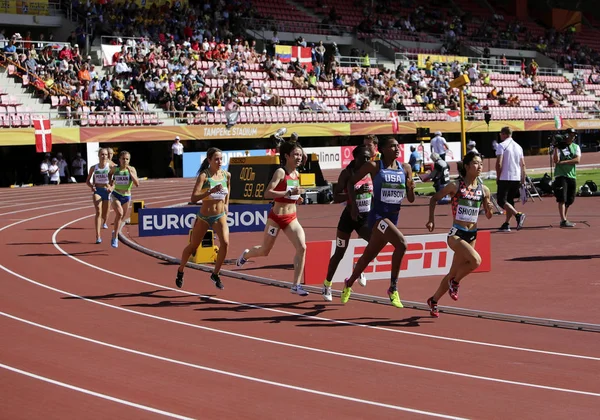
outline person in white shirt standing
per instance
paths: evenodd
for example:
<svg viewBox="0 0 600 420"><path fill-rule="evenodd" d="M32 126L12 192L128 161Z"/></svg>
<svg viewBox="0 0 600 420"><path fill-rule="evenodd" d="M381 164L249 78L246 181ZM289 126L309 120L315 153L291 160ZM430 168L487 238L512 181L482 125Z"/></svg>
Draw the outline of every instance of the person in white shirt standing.
<svg viewBox="0 0 600 420"><path fill-rule="evenodd" d="M514 199L519 196L519 190L520 186L525 184L526 169L522 147L512 139L512 130L508 127L502 127L500 134L501 141L497 146L496 151L497 161L496 159L497 185L497 201L499 206L505 210L506 216L506 222L498 229L502 232L510 232L510 219L514 216L517 223L517 231L523 227L526 216L524 213L517 212L514 206Z"/></svg>
<svg viewBox="0 0 600 420"><path fill-rule="evenodd" d="M82 157L81 153L77 151L76 157L73 161L71 167L72 165L73 174L75 178L78 183L85 182L85 172L86 174L85 168L87 163Z"/></svg>
<svg viewBox="0 0 600 420"><path fill-rule="evenodd" d="M175 136L175 141L172 145L171 150L171 160L173 164L174 177L182 177L183 175L182 171L183 161L184 146L181 144L179 136Z"/></svg>
<svg viewBox="0 0 600 420"><path fill-rule="evenodd" d="M437 131L431 141L430 147L432 155L434 153L438 154L441 159L445 160L447 150L449 150L446 140L442 135L441 131Z"/></svg>
<svg viewBox="0 0 600 420"><path fill-rule="evenodd" d="M57 153L57 157L59 170L60 182L67 184L70 177L70 175L68 165L66 161L63 157L62 153L58 152L60 153Z"/></svg>

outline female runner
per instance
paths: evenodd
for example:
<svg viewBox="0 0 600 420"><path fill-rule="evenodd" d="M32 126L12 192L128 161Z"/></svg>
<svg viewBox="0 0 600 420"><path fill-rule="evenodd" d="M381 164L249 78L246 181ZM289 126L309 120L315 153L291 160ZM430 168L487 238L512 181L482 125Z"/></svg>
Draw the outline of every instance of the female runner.
<svg viewBox="0 0 600 420"><path fill-rule="evenodd" d="M297 219L296 203L301 199L300 195L304 192L299 186L299 174L296 168L302 164L304 154L301 146L294 142L284 142L280 147L280 157L283 167L276 170L264 193L264 197L268 199L274 199L274 204L269 214L264 233L262 245L256 246L249 250L244 251L237 261L237 266L242 266L252 257L268 256L280 231L283 231L296 249L296 254L294 258L294 278L291 292L305 297L309 294L300 283L303 275L305 261L306 247L304 230Z"/></svg>
<svg viewBox="0 0 600 420"><path fill-rule="evenodd" d="M347 191L348 183L351 177L367 162L371 160L372 154L367 146L363 145L356 147L353 151L353 160L340 174L334 192L334 203L346 202L346 206L341 215L338 223L336 237L336 247L334 255L331 258L328 267L327 276L323 284L322 295L325 301L332 301L331 287L331 283L340 262L345 255L352 232L355 231L363 239L368 241L370 236L371 231L368 226L368 216L371 206L373 186L370 175L366 176L354 185L356 196L359 215L358 220L352 220L351 211L352 202ZM361 286L366 286L366 279L362 272L358 281Z"/></svg>
<svg viewBox="0 0 600 420"><path fill-rule="evenodd" d="M111 195L112 207L115 213L115 217L113 227L111 246L117 249L118 245L118 239L121 229L121 222L128 213L131 201L131 193L132 185L139 186L139 181L136 169L129 165L131 157L128 151L121 151L119 157L119 165L112 168L109 175L109 182L113 191Z"/></svg>
<svg viewBox="0 0 600 420"><path fill-rule="evenodd" d="M98 151L99 163L90 168L86 183L91 189L93 193L93 200L96 212L94 221L96 234L96 244L102 243L101 232L102 222L107 218L109 208L111 188L109 184L109 174L111 170L108 158L108 151L105 147Z"/></svg>
<svg viewBox="0 0 600 420"><path fill-rule="evenodd" d="M483 203L487 219L491 219L493 215L493 206L490 199L490 190L482 184L479 177L483 169L483 162L481 156L475 152L468 152L462 160L461 179L450 183L432 197L430 201L429 214L429 219L426 226L431 233L435 228L434 215L436 204L439 200L447 195L452 196L453 225L448 234L448 245L454 251L454 255L450 271L442 280L435 294L426 301L430 309L430 314L434 317L439 317L438 304L439 299L447 292L454 301L458 300L459 282L481 264L481 258L475 249L475 245L477 234L477 224L480 208Z"/></svg>
<svg viewBox="0 0 600 420"><path fill-rule="evenodd" d="M113 161L114 153L114 149L112 148L107 148L109 165L111 169L117 166L119 166ZM103 229L108 229L108 218L110 214L111 209L110 205L106 214L103 218L103 226L102 224ZM114 236L114 231L113 234Z"/></svg>
<svg viewBox="0 0 600 420"><path fill-rule="evenodd" d="M403 235L396 226L402 202L405 197L412 203L415 197L410 165L396 161L400 154L400 150L397 140L390 136L381 141L378 146L381 156L380 161L373 161L365 163L350 179L348 191L352 199L352 216L354 220L358 219L359 211L356 201L356 192L353 186L368 174L373 180L374 189L372 204L368 219L368 225L371 230L371 235L367 246L358 261L350 277L346 279L341 298L343 304L347 303L351 295L353 283L370 263L389 242L395 247L392 258L390 287L387 292L393 306L403 308L397 289L397 284L401 263L407 247L406 241Z"/></svg>
<svg viewBox="0 0 600 420"><path fill-rule="evenodd" d="M180 265L177 272L176 284L180 289L183 285L184 269L189 258L199 246L208 229L212 228L219 238L219 249L214 269L210 278L218 289L224 289L219 275L221 267L227 255L229 243L229 232L227 220L230 185L230 174L221 168L223 163L222 150L212 147L207 151L207 155L199 170L199 174L190 201L194 203L203 200L194 225L190 242L183 251Z"/></svg>

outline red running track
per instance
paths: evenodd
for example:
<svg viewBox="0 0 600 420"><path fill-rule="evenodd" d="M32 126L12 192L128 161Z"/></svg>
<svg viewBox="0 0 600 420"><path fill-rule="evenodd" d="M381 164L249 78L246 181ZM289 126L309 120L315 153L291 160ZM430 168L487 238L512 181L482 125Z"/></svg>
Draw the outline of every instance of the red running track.
<svg viewBox="0 0 600 420"><path fill-rule="evenodd" d="M0 412L9 419L54 418L118 418L318 418L327 413L336 418L444 417L449 418L596 418L600 405L598 334L446 315L432 320L427 312L354 301L342 307L337 300L327 304L316 294L301 299L284 289L224 277L225 291L215 289L205 273L189 269L184 290L174 289L174 267L121 245L116 251L109 246L109 231L104 231L104 243L95 246L88 189L80 185L0 191L0 286L0 326L4 340L0 352ZM573 209L574 219L588 220L592 226L570 231L540 227L555 222L555 206L549 199L527 206L529 230L493 236L493 272L474 275L461 291L461 307L598 323L598 315L583 303L597 290L599 199L579 199ZM155 207L187 202L192 181L145 181L134 196ZM299 213L310 241L333 237L338 206L302 206ZM254 274L290 280L289 270L261 266L289 264L290 247L283 239L268 260L254 262L248 269ZM424 301L440 278L401 279L402 299ZM399 225L406 233L422 233L425 206L406 206ZM143 243L177 257L187 238L173 237ZM232 259L255 236L232 237ZM446 209L440 207L439 231L450 226ZM386 285L371 281L366 292L381 295ZM522 259L549 255L570 255L569 259ZM498 217L482 226L499 226ZM558 240L568 245L567 250L557 249ZM129 234L135 238L135 227L129 227Z"/></svg>

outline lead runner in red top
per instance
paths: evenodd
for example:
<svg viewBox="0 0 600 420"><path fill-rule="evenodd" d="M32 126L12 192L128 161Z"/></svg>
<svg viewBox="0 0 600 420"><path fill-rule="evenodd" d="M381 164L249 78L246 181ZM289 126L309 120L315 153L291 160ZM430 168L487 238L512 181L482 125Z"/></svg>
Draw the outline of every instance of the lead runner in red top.
<svg viewBox="0 0 600 420"><path fill-rule="evenodd" d="M459 284L461 280L478 267L481 263L481 257L475 249L479 211L482 204L487 218L491 219L493 212L489 189L481 182L480 175L483 169L483 162L481 156L475 152L470 152L465 155L462 162L461 177L456 181L448 184L430 199L429 214L429 220L426 225L427 229L431 232L435 229L434 216L436 204L439 200L447 195L452 196L452 211L454 220L453 225L448 234L447 244L454 252L452 264L449 272L442 280L435 294L428 299L427 303L430 308L430 314L434 317L439 317L438 301L447 291L453 300L458 300Z"/></svg>
<svg viewBox="0 0 600 420"><path fill-rule="evenodd" d="M264 194L265 198L274 200L274 204L269 214L264 233L262 245L255 246L244 251L237 261L237 266L242 266L252 257L268 256L281 229L296 249L294 260L294 278L291 292L303 296L310 294L300 284L304 270L306 250L305 233L296 216L296 203L302 200L301 195L304 191L300 188L298 168L302 163L304 154L302 147L296 142L286 142L280 145L280 159L283 165L276 170Z"/></svg>

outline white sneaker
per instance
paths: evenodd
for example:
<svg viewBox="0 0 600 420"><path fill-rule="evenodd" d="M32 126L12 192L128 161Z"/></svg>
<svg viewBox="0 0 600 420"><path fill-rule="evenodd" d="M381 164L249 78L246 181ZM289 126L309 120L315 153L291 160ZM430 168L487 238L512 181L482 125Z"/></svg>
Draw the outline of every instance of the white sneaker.
<svg viewBox="0 0 600 420"><path fill-rule="evenodd" d="M249 249L245 249L244 251L237 260L236 262L236 266L240 267L244 265L247 261L244 257L244 256L248 251L249 253Z"/></svg>
<svg viewBox="0 0 600 420"><path fill-rule="evenodd" d="M323 286L322 291L322 295L324 300L330 302L332 301L332 291L331 287Z"/></svg>
<svg viewBox="0 0 600 420"><path fill-rule="evenodd" d="M366 288L367 280L366 276L362 273L361 273L359 278L358 281L359 285Z"/></svg>
<svg viewBox="0 0 600 420"><path fill-rule="evenodd" d="M297 294L300 296L305 296L309 295L309 292L304 289L303 289L302 285L295 285L291 287L291 293L296 294Z"/></svg>

